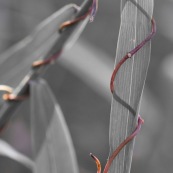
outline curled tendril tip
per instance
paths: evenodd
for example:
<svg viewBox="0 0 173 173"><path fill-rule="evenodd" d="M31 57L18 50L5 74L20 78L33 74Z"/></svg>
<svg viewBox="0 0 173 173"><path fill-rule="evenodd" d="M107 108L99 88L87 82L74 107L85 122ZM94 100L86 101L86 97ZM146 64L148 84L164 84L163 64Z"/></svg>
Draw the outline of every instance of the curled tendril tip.
<svg viewBox="0 0 173 173"><path fill-rule="evenodd" d="M101 173L101 164L98 158L91 153L90 154L90 155L93 159L95 161L97 168L97 173Z"/></svg>

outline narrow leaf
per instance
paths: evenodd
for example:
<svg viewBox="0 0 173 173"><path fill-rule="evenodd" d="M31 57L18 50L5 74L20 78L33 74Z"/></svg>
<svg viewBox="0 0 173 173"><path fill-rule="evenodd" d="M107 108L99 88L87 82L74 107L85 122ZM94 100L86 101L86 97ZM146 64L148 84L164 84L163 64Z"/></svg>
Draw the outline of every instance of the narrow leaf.
<svg viewBox="0 0 173 173"><path fill-rule="evenodd" d="M120 143L124 141L126 137L130 135L136 126L136 120L140 104L140 101L144 85L149 62L150 58L150 43L147 43L138 53L133 56L124 63L119 70L116 76L114 83L115 91L112 103L111 113L110 120L110 155L118 147ZM153 0L140 0L136 1L130 0L122 0L122 6L121 23L119 36L117 48L116 60L116 64L125 56L127 52L131 51L134 47L142 41L150 34L151 30L151 19L153 8ZM133 141L124 148L114 160L110 170L111 173L126 173L130 172L131 163L132 159L133 147ZM144 10L147 15L147 17L143 12ZM143 11L140 10L143 9Z"/></svg>
<svg viewBox="0 0 173 173"><path fill-rule="evenodd" d="M31 169L33 169L34 165L34 162L30 159L24 155L20 153L7 143L5 141L1 140L0 141L0 155L3 156L7 157L16 161L27 167Z"/></svg>
<svg viewBox="0 0 173 173"><path fill-rule="evenodd" d="M32 135L34 151L34 158L36 163L35 172L40 173L65 173L69 172L74 173L78 173L77 163L75 154L72 142L67 126L60 108L49 88L49 87L44 80L39 80L31 83L31 115Z"/></svg>

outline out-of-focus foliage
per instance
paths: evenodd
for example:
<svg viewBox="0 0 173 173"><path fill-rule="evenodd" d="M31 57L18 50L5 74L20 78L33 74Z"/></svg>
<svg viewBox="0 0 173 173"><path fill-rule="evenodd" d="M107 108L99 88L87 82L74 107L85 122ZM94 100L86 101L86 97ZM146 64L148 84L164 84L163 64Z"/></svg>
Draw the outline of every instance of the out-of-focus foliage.
<svg viewBox="0 0 173 173"><path fill-rule="evenodd" d="M62 112L51 91L47 83L43 80L31 81L31 128L32 140L34 155L35 166L34 169L34 173L57 173L55 172L68 173L66 172L78 173L78 168L75 154L69 131L63 116Z"/></svg>

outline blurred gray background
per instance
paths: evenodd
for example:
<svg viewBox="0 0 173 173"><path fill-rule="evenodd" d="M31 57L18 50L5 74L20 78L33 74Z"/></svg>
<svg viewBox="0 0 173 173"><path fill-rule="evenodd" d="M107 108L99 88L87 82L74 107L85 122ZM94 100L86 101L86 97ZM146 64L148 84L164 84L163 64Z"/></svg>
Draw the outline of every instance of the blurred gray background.
<svg viewBox="0 0 173 173"><path fill-rule="evenodd" d="M61 106L70 130L74 144L81 173L87 173L96 172L95 165L89 156L90 151L100 158L103 166L107 160L109 149L108 141L109 137L109 120L111 97L109 92L108 83L113 66L120 23L120 1L112 0L107 1L99 0L99 10L93 23L88 24L78 42L72 49L73 55L80 57L84 54L90 58L82 63L88 63L93 57L94 65L93 70L98 68L102 73L96 79L92 70L93 76L84 68L85 73L81 73L80 69L71 68L63 61L52 66L44 76L55 94L58 101ZM171 172L173 169L173 149L172 151L173 141L172 135L173 129L173 45L173 0L155 0L154 14L157 24L157 35L152 41L152 47L151 60L141 106L141 114L145 121L141 132L136 139L132 168L131 172L135 173L139 172L144 173L156 173ZM28 35L40 22L65 5L71 3L82 4L81 0L11 0L0 0L0 51L1 53ZM21 109L18 110L9 127L1 136L18 150L26 155L31 156L30 134L29 115L28 103L24 103ZM29 173L30 171L21 165L11 160L4 157L0 157L0 172L7 173ZM108 74L108 78L104 78L104 74ZM68 54L63 56L70 56L70 50ZM82 65L79 62L78 66Z"/></svg>

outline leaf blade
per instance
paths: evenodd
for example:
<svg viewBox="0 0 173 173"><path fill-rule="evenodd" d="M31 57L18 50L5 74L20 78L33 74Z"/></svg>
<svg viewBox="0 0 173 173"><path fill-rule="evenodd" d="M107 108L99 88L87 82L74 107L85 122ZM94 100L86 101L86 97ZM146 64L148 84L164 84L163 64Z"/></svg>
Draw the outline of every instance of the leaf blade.
<svg viewBox="0 0 173 173"><path fill-rule="evenodd" d="M63 115L59 106L56 102L48 86L45 81L39 79L39 81L31 83L31 101L32 107L31 111L32 121L31 120L32 126L32 135L34 140L35 146L35 157L36 165L35 172L47 173L48 170L51 173L59 173L74 172L74 173L78 172L77 163L75 154L71 138L65 121ZM36 103L40 103L37 105L36 107Z"/></svg>

